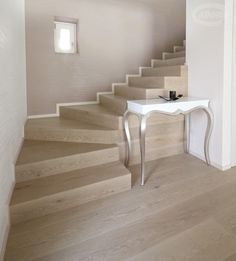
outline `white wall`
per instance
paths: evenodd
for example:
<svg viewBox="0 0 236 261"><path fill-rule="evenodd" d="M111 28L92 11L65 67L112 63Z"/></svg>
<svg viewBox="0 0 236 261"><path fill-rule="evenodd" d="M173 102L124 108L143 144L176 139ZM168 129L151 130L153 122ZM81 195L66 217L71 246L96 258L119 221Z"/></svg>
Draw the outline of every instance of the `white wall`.
<svg viewBox="0 0 236 261"><path fill-rule="evenodd" d="M22 140L23 127L26 117L26 94L25 49L25 36L24 13L24 0L1 0L0 3L0 252L0 261L4 246L4 242L9 224L9 218L8 209L9 199L14 182L14 165L18 150Z"/></svg>
<svg viewBox="0 0 236 261"><path fill-rule="evenodd" d="M230 53L228 48L230 44L230 18L230 5L232 0L200 0L187 0L187 61L189 68L189 96L210 98L212 107L215 117L214 129L210 146L210 154L213 165L221 169L226 169L230 167L231 163L231 120L230 116L231 110L231 100L230 96L231 92L230 79ZM192 118L191 125L191 145L190 149L193 154L202 158L203 156L203 146L204 132L206 125L206 117L202 118L202 113L195 113Z"/></svg>
<svg viewBox="0 0 236 261"><path fill-rule="evenodd" d="M233 64L232 69L233 73L232 80L232 121L232 144L231 142L232 148L232 166L236 166L236 3L234 3L233 12L233 18L234 16L233 23Z"/></svg>

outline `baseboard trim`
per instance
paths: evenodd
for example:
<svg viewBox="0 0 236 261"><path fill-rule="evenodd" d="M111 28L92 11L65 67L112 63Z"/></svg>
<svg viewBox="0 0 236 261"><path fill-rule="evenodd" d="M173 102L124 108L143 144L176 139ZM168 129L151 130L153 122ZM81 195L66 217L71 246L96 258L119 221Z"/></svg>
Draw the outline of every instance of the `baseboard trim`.
<svg viewBox="0 0 236 261"><path fill-rule="evenodd" d="M60 113L60 107L65 107L81 105L98 104L98 102L96 101L92 101L90 102L86 102L70 103L62 103L56 104L56 113L52 114L47 114L35 115L31 115L26 118L30 119L34 119L47 118L59 117Z"/></svg>
<svg viewBox="0 0 236 261"><path fill-rule="evenodd" d="M230 165L223 166L213 161L211 161L211 165L216 168L222 171L226 171L230 169L231 169L232 166ZM190 151L189 153L195 157L203 161L205 161L205 160L204 156L201 155L191 150Z"/></svg>
<svg viewBox="0 0 236 261"><path fill-rule="evenodd" d="M10 231L11 224L10 219L10 203L13 192L15 185L15 183L12 183L12 185L10 189L7 202L8 208L8 212L7 223L5 229L3 238L2 247L0 249L0 261L4 261L5 252L6 252L7 243Z"/></svg>
<svg viewBox="0 0 236 261"><path fill-rule="evenodd" d="M3 243L0 249L0 261L3 261L6 249L8 238L10 230L11 225L10 216L10 204L12 196L15 186L15 182L12 182L11 186L9 190L7 201L8 211L7 222L4 233L3 242ZM19 144L19 145L16 149L16 153L14 159L12 160L14 160L13 164L15 165L22 146L24 141L24 137L23 136Z"/></svg>
<svg viewBox="0 0 236 261"><path fill-rule="evenodd" d="M41 115L31 115L26 118L30 119L34 119L47 118L57 117L59 115L55 114L43 114Z"/></svg>
<svg viewBox="0 0 236 261"><path fill-rule="evenodd" d="M60 103L56 104L56 113L52 114L33 115L28 116L28 119L38 119L42 118L59 117L60 115L60 107L66 107L73 106L86 105L99 104L100 102L100 96L103 95L111 95L115 93L115 87L116 85L121 86L123 85L124 86L128 85L129 79L129 78L134 77L141 77L142 75L142 70L146 68L153 68L153 62L156 60L152 59L151 62L151 67L139 67L139 74L129 75L128 73L126 76L126 82L124 83L113 83L112 86L112 91L110 92L98 92L97 94L96 101L81 102L71 103Z"/></svg>
<svg viewBox="0 0 236 261"><path fill-rule="evenodd" d="M0 250L0 261L4 261L4 258L6 250L7 245L8 237L10 230L10 224L8 224L8 225L5 229L4 234L4 238L2 246Z"/></svg>

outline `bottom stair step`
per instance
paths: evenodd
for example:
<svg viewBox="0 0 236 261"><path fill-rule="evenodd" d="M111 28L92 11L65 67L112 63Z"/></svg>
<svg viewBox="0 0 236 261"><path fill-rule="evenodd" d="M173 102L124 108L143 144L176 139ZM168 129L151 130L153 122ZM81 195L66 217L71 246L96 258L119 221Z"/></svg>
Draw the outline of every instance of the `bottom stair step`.
<svg viewBox="0 0 236 261"><path fill-rule="evenodd" d="M90 201L99 199L131 189L131 175L128 169L127 170L121 162L115 162L107 164L65 173L19 183L17 183L12 197L11 206L11 211L12 223L14 224L50 214L65 209L72 208Z"/></svg>

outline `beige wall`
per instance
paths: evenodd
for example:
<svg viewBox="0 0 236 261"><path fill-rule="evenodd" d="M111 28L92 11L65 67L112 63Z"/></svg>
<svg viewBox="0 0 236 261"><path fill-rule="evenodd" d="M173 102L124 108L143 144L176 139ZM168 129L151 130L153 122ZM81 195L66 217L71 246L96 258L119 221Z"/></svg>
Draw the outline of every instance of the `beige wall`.
<svg viewBox="0 0 236 261"><path fill-rule="evenodd" d="M2 256L4 247L4 243L9 225L9 213L8 208L11 192L14 182L14 164L22 140L23 128L26 117L26 94L25 51L25 36L24 13L24 0L1 0L0 3L0 260L4 259Z"/></svg>
<svg viewBox="0 0 236 261"><path fill-rule="evenodd" d="M95 100L96 91L111 91L111 83L116 82L124 82L126 73L138 73L138 66L148 66L152 58L160 57L161 52L176 43L180 43L185 37L185 0L149 0L145 1L129 0L26 0L27 63L28 114L31 115L55 113L56 103L63 103L87 101ZM53 38L53 22L54 16L61 16L79 19L79 55L63 55L54 53Z"/></svg>

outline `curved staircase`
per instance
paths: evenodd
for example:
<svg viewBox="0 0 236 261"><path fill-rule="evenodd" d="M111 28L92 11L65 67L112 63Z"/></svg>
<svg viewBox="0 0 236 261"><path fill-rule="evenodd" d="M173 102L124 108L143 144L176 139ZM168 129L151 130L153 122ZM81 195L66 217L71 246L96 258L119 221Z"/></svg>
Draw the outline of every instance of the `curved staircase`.
<svg viewBox="0 0 236 261"><path fill-rule="evenodd" d="M74 207L87 202L105 197L131 189L131 173L124 166L122 162L125 156L125 142L122 121L127 99L144 99L155 98L159 95L165 95L167 90L175 90L180 94L187 95L187 68L185 64L185 46L174 46L174 53L163 53L163 60L152 60L152 66L147 68L140 68L140 75L127 76L127 83L113 84L113 92L109 94L100 94L98 103L94 104L60 107L60 117L34 119L28 120L25 127L25 140L16 165L16 184L11 203L11 217L14 224L50 214L61 210ZM156 114L148 121L147 144L147 160L153 160L183 152L183 130L184 120L182 116L170 117ZM138 120L131 116L130 121L132 127L133 147L133 156L131 160L131 164L139 163Z"/></svg>

